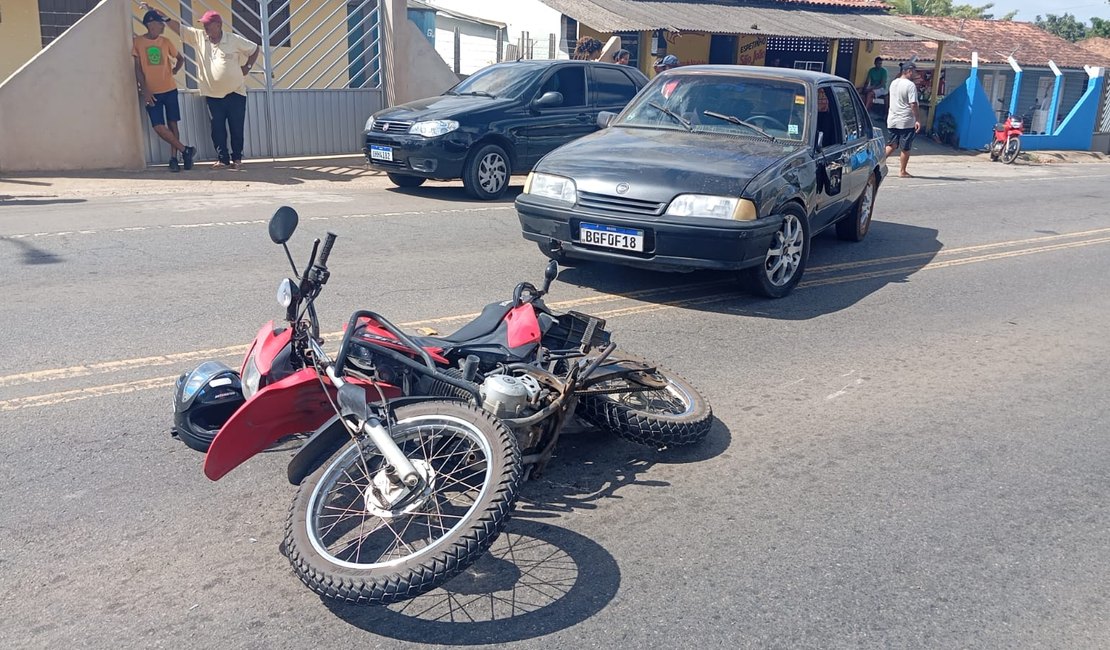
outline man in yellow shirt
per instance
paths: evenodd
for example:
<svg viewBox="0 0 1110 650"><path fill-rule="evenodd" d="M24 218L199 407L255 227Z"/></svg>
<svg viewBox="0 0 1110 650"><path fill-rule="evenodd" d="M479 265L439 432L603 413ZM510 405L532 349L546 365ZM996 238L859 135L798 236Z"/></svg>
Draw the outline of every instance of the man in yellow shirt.
<svg viewBox="0 0 1110 650"><path fill-rule="evenodd" d="M216 168L228 166L236 170L241 168L244 142L244 129L246 110L246 77L261 51L258 45L241 36L224 30L221 15L214 11L208 11L199 19L204 30L181 25L177 20L166 18L167 24L182 37L182 41L196 48L197 76L201 94L205 96L211 119L212 140L218 154ZM227 142L230 132L230 150ZM147 8L145 3L139 7Z"/></svg>
<svg viewBox="0 0 1110 650"><path fill-rule="evenodd" d="M185 170L192 169L196 148L181 144L178 126L180 115L177 86L174 76L184 64L184 58L163 34L165 20L156 12L148 10L142 19L148 33L134 37L132 52L135 62L135 76L153 129L171 148L170 171L179 172L177 156L181 152Z"/></svg>

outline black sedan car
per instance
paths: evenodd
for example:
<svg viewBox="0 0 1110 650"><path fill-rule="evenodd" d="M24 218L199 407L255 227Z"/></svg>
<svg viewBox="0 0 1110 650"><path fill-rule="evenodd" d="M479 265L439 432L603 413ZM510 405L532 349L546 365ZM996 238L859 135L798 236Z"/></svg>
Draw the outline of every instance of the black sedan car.
<svg viewBox="0 0 1110 650"><path fill-rule="evenodd" d="M371 167L385 172L398 187L417 187L429 179L461 179L468 194L486 200L499 198L505 192L511 174L527 172L541 157L561 145L598 130L598 115L604 111L620 111L648 81L640 71L627 66L583 61L526 61L497 64L484 68L441 95L381 110L369 118L364 130L364 152Z"/></svg>
<svg viewBox="0 0 1110 650"><path fill-rule="evenodd" d="M657 76L619 115L603 114L598 119L605 129L555 150L537 163L515 203L525 239L536 241L545 255L562 262L584 259L662 270L714 269L743 272L756 291L771 298L789 295L804 273L812 236L832 226L842 239L859 241L867 234L878 188L886 174L882 134L873 128L856 90L844 79L826 74L775 68L713 65L677 68Z"/></svg>

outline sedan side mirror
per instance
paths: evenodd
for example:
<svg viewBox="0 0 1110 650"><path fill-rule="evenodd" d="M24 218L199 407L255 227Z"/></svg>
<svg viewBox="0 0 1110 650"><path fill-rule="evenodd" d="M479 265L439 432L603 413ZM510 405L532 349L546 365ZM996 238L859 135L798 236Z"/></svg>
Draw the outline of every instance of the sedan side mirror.
<svg viewBox="0 0 1110 650"><path fill-rule="evenodd" d="M553 91L544 93L532 103L532 108L543 108L554 107L562 105L564 99L561 93Z"/></svg>
<svg viewBox="0 0 1110 650"><path fill-rule="evenodd" d="M618 114L608 111L603 111L598 114L597 121L597 125L601 128L608 128L615 120Z"/></svg>

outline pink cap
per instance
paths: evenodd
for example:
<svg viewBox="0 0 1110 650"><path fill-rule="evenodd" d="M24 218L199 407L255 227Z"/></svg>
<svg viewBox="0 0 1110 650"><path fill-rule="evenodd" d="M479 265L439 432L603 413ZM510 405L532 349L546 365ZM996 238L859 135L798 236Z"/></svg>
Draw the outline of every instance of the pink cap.
<svg viewBox="0 0 1110 650"><path fill-rule="evenodd" d="M208 24L212 22L218 22L222 23L222 18L218 12L210 10L203 14L203 15L198 21L203 24Z"/></svg>

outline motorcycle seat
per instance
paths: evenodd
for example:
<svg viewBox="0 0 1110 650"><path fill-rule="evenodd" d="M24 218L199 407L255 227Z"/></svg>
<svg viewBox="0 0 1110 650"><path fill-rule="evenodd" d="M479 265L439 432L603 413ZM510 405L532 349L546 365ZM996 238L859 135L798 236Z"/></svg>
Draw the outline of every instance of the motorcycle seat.
<svg viewBox="0 0 1110 650"><path fill-rule="evenodd" d="M464 325L454 333L438 338L451 343L460 343L480 338L492 333L499 325L512 308L512 301L504 301L487 305L475 319Z"/></svg>

